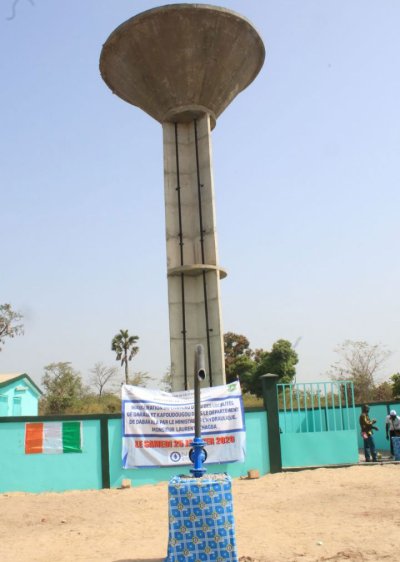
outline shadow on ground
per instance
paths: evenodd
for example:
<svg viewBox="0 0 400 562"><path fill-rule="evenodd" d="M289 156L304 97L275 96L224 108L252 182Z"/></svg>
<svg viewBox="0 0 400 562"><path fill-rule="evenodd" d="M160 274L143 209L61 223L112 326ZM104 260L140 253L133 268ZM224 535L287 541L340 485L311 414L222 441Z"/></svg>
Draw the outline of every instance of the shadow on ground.
<svg viewBox="0 0 400 562"><path fill-rule="evenodd" d="M152 559L146 558L142 558L140 559L122 559L111 561L114 562L164 562L165 558L150 558Z"/></svg>

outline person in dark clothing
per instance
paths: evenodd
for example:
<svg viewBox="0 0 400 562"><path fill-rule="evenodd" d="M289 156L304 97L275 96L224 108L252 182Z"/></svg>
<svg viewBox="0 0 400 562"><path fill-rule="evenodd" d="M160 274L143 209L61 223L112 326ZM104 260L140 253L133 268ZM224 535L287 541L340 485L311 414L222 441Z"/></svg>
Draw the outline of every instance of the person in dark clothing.
<svg viewBox="0 0 400 562"><path fill-rule="evenodd" d="M372 455L372 459L375 463L377 461L377 457L373 435L373 430L379 430L374 424L376 423L376 419L370 419L368 413L369 415L369 406L365 404L362 408L362 412L359 419L364 446L365 461L370 463Z"/></svg>

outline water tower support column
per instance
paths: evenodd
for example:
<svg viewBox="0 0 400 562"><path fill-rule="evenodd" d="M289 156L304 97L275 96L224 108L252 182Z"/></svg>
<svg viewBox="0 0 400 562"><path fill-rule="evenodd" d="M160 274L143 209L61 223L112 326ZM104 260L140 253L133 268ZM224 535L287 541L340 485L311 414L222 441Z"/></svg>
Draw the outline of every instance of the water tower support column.
<svg viewBox="0 0 400 562"><path fill-rule="evenodd" d="M216 235L214 190L212 172L210 116L206 112L190 122L163 123L166 232L171 363L173 391L191 388L193 367L192 360L196 345L203 344L205 351L208 385L213 386L225 383L223 343L223 334L220 305L220 279L227 275L219 266Z"/></svg>

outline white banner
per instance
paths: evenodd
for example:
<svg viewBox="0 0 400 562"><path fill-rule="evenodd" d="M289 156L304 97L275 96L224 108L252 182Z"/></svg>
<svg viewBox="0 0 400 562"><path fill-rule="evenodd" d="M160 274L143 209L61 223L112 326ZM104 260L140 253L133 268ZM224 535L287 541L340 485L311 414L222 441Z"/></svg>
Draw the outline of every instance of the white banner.
<svg viewBox="0 0 400 562"><path fill-rule="evenodd" d="M127 385L122 385L122 468L134 468L160 466L190 465L189 452L194 435L194 391L170 393ZM239 381L226 385L201 389L201 432L207 454L207 463L223 463L245 460L245 426L242 396Z"/></svg>

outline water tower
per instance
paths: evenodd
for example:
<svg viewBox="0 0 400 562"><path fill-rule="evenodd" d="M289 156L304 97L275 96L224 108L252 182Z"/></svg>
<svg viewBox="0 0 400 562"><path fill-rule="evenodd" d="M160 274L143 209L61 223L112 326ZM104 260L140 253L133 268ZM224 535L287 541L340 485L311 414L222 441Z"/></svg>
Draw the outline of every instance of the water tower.
<svg viewBox="0 0 400 562"><path fill-rule="evenodd" d="M236 96L252 82L262 67L265 55L264 45L258 33L247 19L227 9L203 4L174 4L151 9L135 16L123 23L113 31L103 46L100 61L100 71L103 79L114 93L129 103L142 109L163 126L166 240L172 384L174 392L191 387L195 345L202 344L205 350L208 385L215 386L225 383L224 355L220 297L220 282L227 274L219 265L217 243L211 145L211 133L219 116Z"/></svg>

